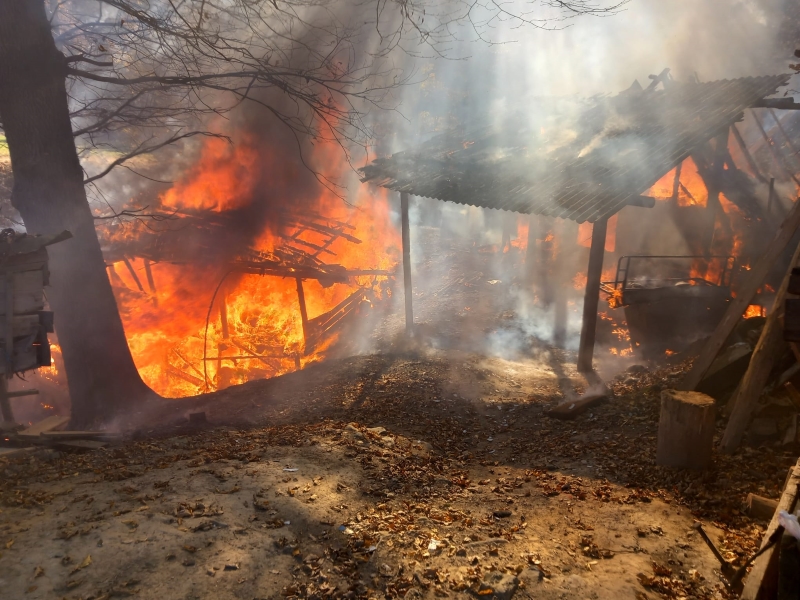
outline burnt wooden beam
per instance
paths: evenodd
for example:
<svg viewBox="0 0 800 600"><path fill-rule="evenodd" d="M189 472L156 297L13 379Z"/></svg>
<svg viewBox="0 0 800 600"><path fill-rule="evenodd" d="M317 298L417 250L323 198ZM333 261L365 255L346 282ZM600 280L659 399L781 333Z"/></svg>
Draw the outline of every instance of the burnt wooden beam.
<svg viewBox="0 0 800 600"><path fill-rule="evenodd" d="M156 289L153 275L151 267L151 261L146 258L143 261L148 286L153 298L153 305L158 308L158 301L156 293Z"/></svg>
<svg viewBox="0 0 800 600"><path fill-rule="evenodd" d="M775 177L771 177L769 183L769 187L767 205L767 215L771 216L773 203L775 198Z"/></svg>
<svg viewBox="0 0 800 600"><path fill-rule="evenodd" d="M401 219L403 262L405 314L406 333L413 333L413 309L412 286L411 270L410 247L409 203L409 196L407 192L401 192Z"/></svg>
<svg viewBox="0 0 800 600"><path fill-rule="evenodd" d="M679 389L692 391L699 384L744 313L751 300L778 258L794 236L800 226L800 202L796 202L768 245L751 269L745 274L737 291L736 297L731 300L723 317L706 343L682 382Z"/></svg>
<svg viewBox="0 0 800 600"><path fill-rule="evenodd" d="M642 195L629 199L627 205L630 206L648 208L653 208L656 202L655 198L647 196L640 196Z"/></svg>
<svg viewBox="0 0 800 600"><path fill-rule="evenodd" d="M533 285L535 278L535 270L536 258L535 254L536 248L536 226L538 222L535 215L528 215L528 228L525 261L525 274L526 282L529 286Z"/></svg>
<svg viewBox="0 0 800 600"><path fill-rule="evenodd" d="M738 146L750 168L758 179L763 182L766 182L766 178L761 172L754 158L747 147L747 146L738 129L734 123L730 129Z"/></svg>
<svg viewBox="0 0 800 600"><path fill-rule="evenodd" d="M762 99L753 104L752 108L766 108L784 110L796 110L800 109L800 103L796 103L792 97L780 98Z"/></svg>
<svg viewBox="0 0 800 600"><path fill-rule="evenodd" d="M584 373L593 371L592 359L596 335L600 289L608 219L602 219L595 222L593 226L584 299L582 324L577 365L578 371Z"/></svg>
<svg viewBox="0 0 800 600"><path fill-rule="evenodd" d="M800 185L800 181L791 171L786 163L784 158L775 146L774 142L767 133L761 121L755 111L751 111L755 122L765 142L781 170L799 185Z"/></svg>
<svg viewBox="0 0 800 600"><path fill-rule="evenodd" d="M703 178L707 188L708 196L705 214L705 223L702 244L703 249L711 255L717 217L724 215L719 198L721 191L725 159L728 153L727 148L729 132L726 128L724 132L715 138L715 147L713 161L709 170Z"/></svg>
<svg viewBox="0 0 800 600"><path fill-rule="evenodd" d="M296 280L296 285L300 311L302 328L304 340L304 353L310 350L308 330L308 315L302 279L298 277Z"/></svg>
<svg viewBox="0 0 800 600"><path fill-rule="evenodd" d="M733 397L729 402L733 408L720 445L720 450L727 454L733 453L738 447L764 389L773 366L784 349L782 324L784 312L784 304L793 270L800 260L800 244L795 251L787 271L778 290L772 307L755 348L746 371Z"/></svg>
<svg viewBox="0 0 800 600"><path fill-rule="evenodd" d="M128 271L138 288L140 292L144 292L144 288L141 282L132 265L127 257L123 255L122 259Z"/></svg>

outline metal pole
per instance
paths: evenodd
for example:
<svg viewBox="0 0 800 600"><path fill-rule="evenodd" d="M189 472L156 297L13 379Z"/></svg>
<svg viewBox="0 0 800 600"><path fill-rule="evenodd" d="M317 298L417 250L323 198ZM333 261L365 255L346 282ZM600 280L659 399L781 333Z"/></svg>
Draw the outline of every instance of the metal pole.
<svg viewBox="0 0 800 600"><path fill-rule="evenodd" d="M607 229L607 217L594 223L593 227L584 300L582 325L577 366L579 372L591 372L593 368L592 363L596 332L601 278Z"/></svg>
<svg viewBox="0 0 800 600"><path fill-rule="evenodd" d="M406 333L413 334L413 309L412 286L411 271L410 248L409 205L409 195L405 192L401 192L401 218L403 263L405 310Z"/></svg>

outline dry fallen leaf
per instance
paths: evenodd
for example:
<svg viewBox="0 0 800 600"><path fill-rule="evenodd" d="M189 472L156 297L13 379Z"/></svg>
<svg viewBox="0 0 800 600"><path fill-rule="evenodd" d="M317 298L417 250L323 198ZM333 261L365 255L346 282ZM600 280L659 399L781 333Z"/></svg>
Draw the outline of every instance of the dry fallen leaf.
<svg viewBox="0 0 800 600"><path fill-rule="evenodd" d="M40 577L44 574L44 570L41 566L37 566L34 570L34 576L33 574L34 579Z"/></svg>

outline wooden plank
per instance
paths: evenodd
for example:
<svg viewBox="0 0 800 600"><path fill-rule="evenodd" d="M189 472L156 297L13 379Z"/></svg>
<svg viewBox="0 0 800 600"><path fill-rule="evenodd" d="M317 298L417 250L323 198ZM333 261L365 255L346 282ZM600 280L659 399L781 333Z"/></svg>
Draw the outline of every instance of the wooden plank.
<svg viewBox="0 0 800 600"><path fill-rule="evenodd" d="M40 433L41 437L51 440L94 440L107 441L122 440L122 435L118 433L95 431L47 431Z"/></svg>
<svg viewBox="0 0 800 600"><path fill-rule="evenodd" d="M798 485L800 485L800 459L796 465L788 480L769 525L762 540L761 549L767 544L770 537L779 526L778 517L780 511L785 510L790 513L794 510L797 499ZM753 563L752 568L745 581L744 588L740 600L756 600L772 557L780 545L777 545L757 558Z"/></svg>
<svg viewBox="0 0 800 600"><path fill-rule="evenodd" d="M798 245L786 274L777 293L772 307L755 348L746 372L731 401L733 408L720 445L720 450L725 453L732 453L739 445L774 364L785 347L782 343L783 332L781 324L784 311L784 304L792 271L800 259L800 245Z"/></svg>
<svg viewBox="0 0 800 600"><path fill-rule="evenodd" d="M13 310L14 314L27 314L42 310L44 307L44 272L40 269L33 271L25 271L17 273L13 273L13 280L12 284L14 297L14 301ZM0 297L5 298L6 294L7 282L5 277L0 278ZM6 315L8 308L5 302L0 305L0 315Z"/></svg>
<svg viewBox="0 0 800 600"><path fill-rule="evenodd" d="M413 330L413 306L410 251L409 199L409 195L405 192L401 192L401 212L403 263L404 285L405 311L405 318L406 332L410 334Z"/></svg>
<svg viewBox="0 0 800 600"><path fill-rule="evenodd" d="M746 273L735 297L731 301L726 312L713 333L704 346L700 354L681 383L680 390L694 390L702 379L725 342L737 324L778 257L791 240L800 225L800 200L794 205L770 243L752 269Z"/></svg>
<svg viewBox="0 0 800 600"><path fill-rule="evenodd" d="M30 315L17 315L13 317L12 331L14 337L27 337L37 332L40 324L40 319L38 314L34 314ZM4 339L6 331L6 320L2 319L0 322L0 339Z"/></svg>
<svg viewBox="0 0 800 600"><path fill-rule="evenodd" d="M603 261L607 230L607 219L602 219L594 223L593 227L584 300L582 325L577 366L578 372L588 372L593 370L592 360L595 341L597 317Z"/></svg>
<svg viewBox="0 0 800 600"><path fill-rule="evenodd" d="M24 454L28 453L37 449L34 447L25 447L21 448L0 448L0 459L7 458Z"/></svg>
<svg viewBox="0 0 800 600"><path fill-rule="evenodd" d="M309 322L302 278L297 277L296 280L296 287L299 305L304 343L304 348L303 353L306 354L311 351L311 346L309 338L309 333L308 322Z"/></svg>
<svg viewBox="0 0 800 600"><path fill-rule="evenodd" d="M52 415L18 433L18 436L39 436L41 433L55 430L69 423L70 417Z"/></svg>

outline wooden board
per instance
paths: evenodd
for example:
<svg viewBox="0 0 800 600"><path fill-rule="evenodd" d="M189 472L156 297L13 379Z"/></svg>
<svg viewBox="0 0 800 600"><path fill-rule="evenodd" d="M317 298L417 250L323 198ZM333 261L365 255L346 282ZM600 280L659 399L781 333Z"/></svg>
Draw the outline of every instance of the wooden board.
<svg viewBox="0 0 800 600"><path fill-rule="evenodd" d="M36 423L30 427L18 433L18 437L39 437L41 433L57 430L65 425L69 422L70 417L52 415Z"/></svg>
<svg viewBox="0 0 800 600"><path fill-rule="evenodd" d="M13 322L12 329L14 337L25 337L33 334L37 332L40 325L40 318L38 314L28 314L13 316ZM6 323L5 319L0 319L0 340L5 338L6 327Z"/></svg>
<svg viewBox="0 0 800 600"><path fill-rule="evenodd" d="M34 447L26 447L22 448L0 448L0 459L4 458L8 458L30 452L34 450Z"/></svg>
<svg viewBox="0 0 800 600"><path fill-rule="evenodd" d="M44 273L42 269L37 270L18 272L13 274L14 296L14 314L17 315L34 313L44 308ZM5 298L6 294L6 283L4 274L0 270L0 298ZM0 315L5 315L6 311L4 303L0 303Z"/></svg>
<svg viewBox="0 0 800 600"><path fill-rule="evenodd" d="M798 487L800 483L800 458L787 481L787 482L771 521L764 535L761 546L765 546L769 538L779 526L778 515L780 511L785 510L790 513L794 510L797 500ZM740 600L756 600L762 587L767 569L775 552L779 548L779 544L757 558L754 562L751 570L746 579L743 591Z"/></svg>

